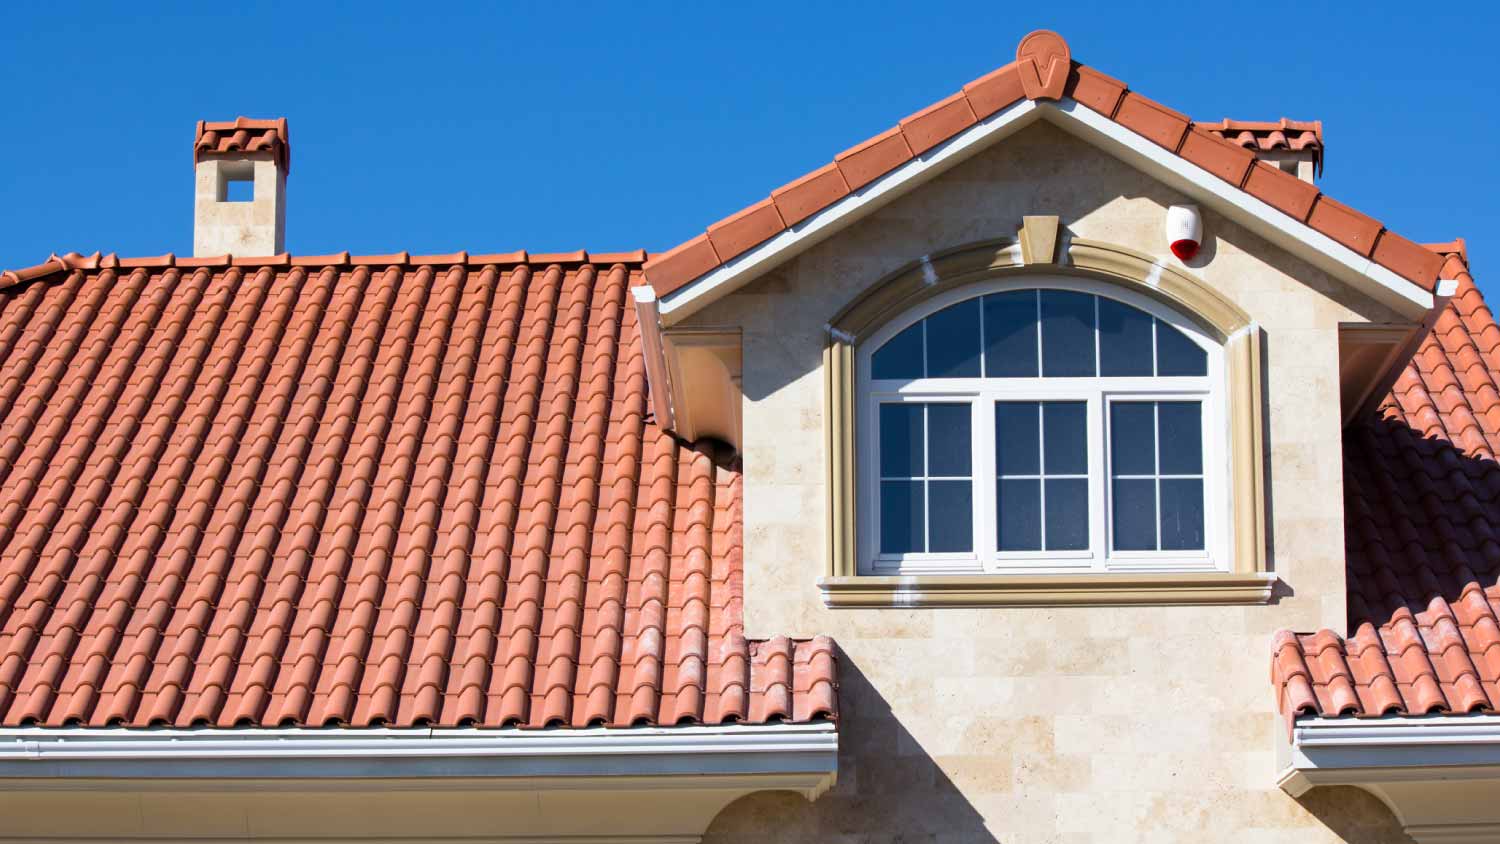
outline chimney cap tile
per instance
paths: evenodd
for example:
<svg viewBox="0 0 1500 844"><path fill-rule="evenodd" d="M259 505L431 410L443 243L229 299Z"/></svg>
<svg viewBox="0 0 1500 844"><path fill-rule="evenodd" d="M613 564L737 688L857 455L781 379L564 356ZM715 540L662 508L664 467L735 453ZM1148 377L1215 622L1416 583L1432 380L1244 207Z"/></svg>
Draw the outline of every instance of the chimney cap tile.
<svg viewBox="0 0 1500 844"><path fill-rule="evenodd" d="M239 153L270 152L284 173L289 171L290 155L289 128L286 117L271 119L254 119L241 116L232 121L198 121L194 141L194 165L206 157L237 157Z"/></svg>

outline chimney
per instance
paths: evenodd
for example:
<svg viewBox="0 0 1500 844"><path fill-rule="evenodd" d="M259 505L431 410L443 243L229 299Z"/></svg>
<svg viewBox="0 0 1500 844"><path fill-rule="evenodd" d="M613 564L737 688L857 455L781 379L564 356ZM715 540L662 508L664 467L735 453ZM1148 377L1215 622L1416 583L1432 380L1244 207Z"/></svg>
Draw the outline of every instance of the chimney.
<svg viewBox="0 0 1500 844"><path fill-rule="evenodd" d="M286 178L289 166L289 140L287 119L257 120L240 117L231 122L197 122L194 146L195 175L194 256L202 257L223 255L270 256L284 252Z"/></svg>
<svg viewBox="0 0 1500 844"><path fill-rule="evenodd" d="M1297 121L1283 118L1278 121L1238 121L1226 119L1218 123L1198 123L1198 127L1238 145L1253 151L1258 159L1268 162L1309 183L1321 175L1324 150L1321 121Z"/></svg>

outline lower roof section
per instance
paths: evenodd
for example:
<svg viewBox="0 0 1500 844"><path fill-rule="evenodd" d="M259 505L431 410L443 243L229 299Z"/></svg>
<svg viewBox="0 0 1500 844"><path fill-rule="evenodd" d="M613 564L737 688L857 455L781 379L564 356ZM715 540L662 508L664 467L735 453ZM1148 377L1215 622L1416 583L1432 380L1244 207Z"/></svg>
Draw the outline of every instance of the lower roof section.
<svg viewBox="0 0 1500 844"><path fill-rule="evenodd" d="M650 419L641 341L628 289L639 282L641 255L347 256L128 260L70 255L0 277L0 726L392 726L568 727L800 722L834 717L835 652L828 639L748 641L743 634L739 465L725 447L679 442Z"/></svg>

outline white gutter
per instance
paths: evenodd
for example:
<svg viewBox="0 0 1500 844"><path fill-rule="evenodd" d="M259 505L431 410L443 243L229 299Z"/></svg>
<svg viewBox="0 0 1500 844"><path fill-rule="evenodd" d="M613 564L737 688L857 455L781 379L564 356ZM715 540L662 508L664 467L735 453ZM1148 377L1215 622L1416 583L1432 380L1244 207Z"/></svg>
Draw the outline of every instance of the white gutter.
<svg viewBox="0 0 1500 844"><path fill-rule="evenodd" d="M524 779L533 788L535 778L663 777L776 777L805 784L796 790L821 792L836 776L838 737L833 723L533 730L460 728L350 729L0 728L0 778L124 778L488 777Z"/></svg>
<svg viewBox="0 0 1500 844"><path fill-rule="evenodd" d="M1318 785L1359 786L1384 801L1408 832L1417 842L1495 842L1500 836L1500 715L1454 715L1450 716L1359 718L1302 718L1295 723L1284 751L1285 765L1277 784L1292 797L1299 797Z"/></svg>

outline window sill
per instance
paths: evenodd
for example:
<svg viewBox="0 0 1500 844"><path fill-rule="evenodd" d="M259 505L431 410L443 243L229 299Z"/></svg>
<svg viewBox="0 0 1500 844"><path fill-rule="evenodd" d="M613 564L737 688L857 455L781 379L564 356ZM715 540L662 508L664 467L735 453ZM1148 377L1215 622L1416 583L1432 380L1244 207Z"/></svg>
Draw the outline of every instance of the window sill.
<svg viewBox="0 0 1500 844"><path fill-rule="evenodd" d="M990 575L833 576L821 578L818 585L826 605L833 608L998 607L1024 606L1119 605L1269 604L1276 576L1268 573L1197 572L1193 573L1100 573L1053 575Z"/></svg>

